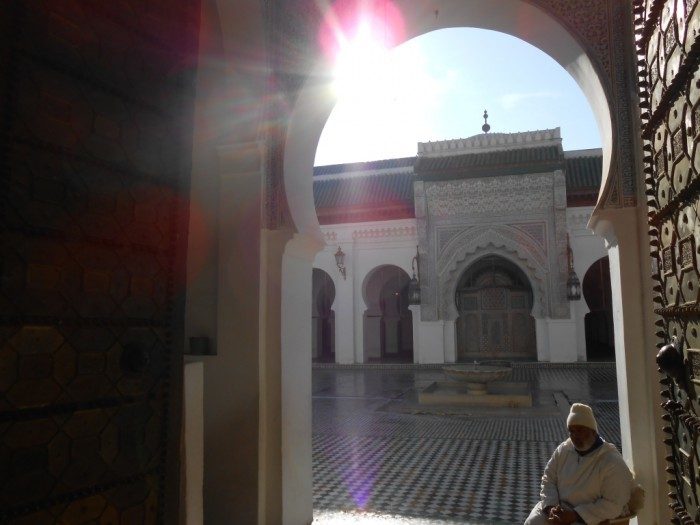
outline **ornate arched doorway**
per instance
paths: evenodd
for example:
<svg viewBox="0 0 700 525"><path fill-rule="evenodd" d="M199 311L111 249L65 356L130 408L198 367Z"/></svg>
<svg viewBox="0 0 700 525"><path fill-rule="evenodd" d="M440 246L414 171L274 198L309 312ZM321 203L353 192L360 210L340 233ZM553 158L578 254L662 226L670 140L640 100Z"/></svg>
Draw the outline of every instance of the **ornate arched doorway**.
<svg viewBox="0 0 700 525"><path fill-rule="evenodd" d="M364 337L364 354L365 362L388 363L408 363L413 362L413 337L412 314L408 307L408 286L410 279L407 273L399 267L387 265L374 269L367 277L364 288L367 307L363 317Z"/></svg>
<svg viewBox="0 0 700 525"><path fill-rule="evenodd" d="M613 318L611 302L612 298L610 276L609 258L606 256L593 263L584 276L582 287L584 297L590 311L585 316L586 355L588 361L611 361L615 359Z"/></svg>
<svg viewBox="0 0 700 525"><path fill-rule="evenodd" d="M457 361L479 360L485 358L536 358L537 354L534 318L531 314L533 299L532 289L529 281L523 271L507 259L497 256L487 256L477 261L464 271L457 286L455 297L458 314L456 325L457 347Z"/></svg>
<svg viewBox="0 0 700 525"><path fill-rule="evenodd" d="M335 287L332 278L323 270L314 267L312 280L312 362L335 362L335 312L331 309L335 296Z"/></svg>

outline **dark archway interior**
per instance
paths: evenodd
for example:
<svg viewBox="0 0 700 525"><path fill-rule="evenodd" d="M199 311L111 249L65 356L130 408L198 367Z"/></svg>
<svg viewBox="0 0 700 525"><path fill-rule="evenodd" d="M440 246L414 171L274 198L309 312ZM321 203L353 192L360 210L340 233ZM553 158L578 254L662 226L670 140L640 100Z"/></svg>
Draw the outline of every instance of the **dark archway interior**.
<svg viewBox="0 0 700 525"><path fill-rule="evenodd" d="M335 312L331 309L335 296L335 288L332 278L324 270L314 268L312 280L312 362L335 362Z"/></svg>
<svg viewBox="0 0 700 525"><path fill-rule="evenodd" d="M457 337L457 360L462 362L485 359L536 358L536 340L534 319L531 314L533 295L529 281L523 271L510 261L498 256L487 256L475 262L465 271L459 281L455 295L456 306L459 313L456 325Z"/></svg>
<svg viewBox="0 0 700 525"><path fill-rule="evenodd" d="M611 289L609 261L608 257L603 257L591 265L584 277L582 285L583 294L590 311L585 317L586 352L588 361L611 361L615 360L614 335L614 330L611 301Z"/></svg>
<svg viewBox="0 0 700 525"><path fill-rule="evenodd" d="M375 270L370 274L366 286L366 296L368 303L368 307L364 315L364 346L366 362L390 363L413 363L413 335L412 314L408 307L408 286L410 279L406 272L395 266L384 266Z"/></svg>

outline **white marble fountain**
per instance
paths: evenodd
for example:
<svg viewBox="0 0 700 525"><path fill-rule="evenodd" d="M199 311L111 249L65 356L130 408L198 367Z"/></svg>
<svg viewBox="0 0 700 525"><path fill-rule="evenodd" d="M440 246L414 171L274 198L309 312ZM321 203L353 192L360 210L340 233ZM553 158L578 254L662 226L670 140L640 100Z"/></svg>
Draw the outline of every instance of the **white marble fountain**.
<svg viewBox="0 0 700 525"><path fill-rule="evenodd" d="M470 364L456 364L443 367L443 373L452 381L436 381L419 393L419 404L442 405L488 406L495 407L532 407L532 398L527 383L508 382L512 370L510 366L483 364L476 362Z"/></svg>

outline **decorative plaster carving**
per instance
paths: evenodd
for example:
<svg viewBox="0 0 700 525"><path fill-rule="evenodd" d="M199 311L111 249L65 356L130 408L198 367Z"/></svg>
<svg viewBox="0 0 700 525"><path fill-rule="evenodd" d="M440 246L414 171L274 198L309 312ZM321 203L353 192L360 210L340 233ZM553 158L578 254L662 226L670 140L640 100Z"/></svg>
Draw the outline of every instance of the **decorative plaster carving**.
<svg viewBox="0 0 700 525"><path fill-rule="evenodd" d="M591 216L591 212L589 208L578 209L576 208L569 208L567 215L567 223L571 229L587 229L587 225L589 221Z"/></svg>
<svg viewBox="0 0 700 525"><path fill-rule="evenodd" d="M326 243L333 243L338 240L337 239L337 233L334 231L325 231L324 236Z"/></svg>
<svg viewBox="0 0 700 525"><path fill-rule="evenodd" d="M547 261L546 244L534 243L532 237L520 230L508 225L481 225L481 226L465 228L458 234L453 237L444 250L439 256L436 267L438 273L444 272L446 267L450 264L456 253L460 252L464 246L474 243L485 246L490 244L499 245L507 244L520 247L521 250L527 253L529 258L542 268L547 268Z"/></svg>
<svg viewBox="0 0 700 525"><path fill-rule="evenodd" d="M555 208L561 210L565 210L567 206L566 193L566 182L564 174L561 170L557 170L554 175L554 195L553 199Z"/></svg>
<svg viewBox="0 0 700 525"><path fill-rule="evenodd" d="M545 254L548 250L547 249L546 223L541 221L542 222L519 223L511 224L512 227L521 231L527 235L536 243L543 248Z"/></svg>
<svg viewBox="0 0 700 525"><path fill-rule="evenodd" d="M416 226L406 226L404 227L378 228L374 228L362 230L357 230L353 231L352 236L353 240L365 239L388 238L411 237L416 237Z"/></svg>
<svg viewBox="0 0 700 525"><path fill-rule="evenodd" d="M577 36L579 41L607 75L611 77L611 42L610 33L613 22L608 4L612 2L582 0L531 0L533 4L538 5L561 22L568 30Z"/></svg>
<svg viewBox="0 0 700 525"><path fill-rule="evenodd" d="M449 217L471 215L482 213L493 213L500 209L508 212L536 210L551 207L553 203L552 174L525 175L517 175L454 181L429 182L425 191L429 213L435 217Z"/></svg>
<svg viewBox="0 0 700 525"><path fill-rule="evenodd" d="M447 156L463 153L469 153L529 147L540 147L550 145L557 146L561 145L561 139L560 128L514 133L484 133L464 138L422 143L418 142L418 156L434 157Z"/></svg>
<svg viewBox="0 0 700 525"><path fill-rule="evenodd" d="M529 265L545 272L547 267L547 258L542 248L534 244L528 236L527 240L522 233L512 227L504 225L492 225L484 227L466 228L461 234L454 238L437 262L436 273L441 277L453 270L459 258L464 258L464 254L474 253L477 249L489 246L505 246L518 254L520 258L529 261Z"/></svg>
<svg viewBox="0 0 700 525"><path fill-rule="evenodd" d="M633 39L631 34L631 9L628 2L611 2L583 0L529 0L559 21L583 46L594 65L600 67L600 76L609 101L616 146L613 152L610 176L611 180L602 201L606 207L634 206L636 202L636 191L633 128L632 119L637 109L631 106L630 94L635 91L633 76L636 70L628 57L634 57Z"/></svg>
<svg viewBox="0 0 700 525"><path fill-rule="evenodd" d="M457 227L441 228L437 228L438 246L438 254L442 253L450 241L452 239L457 235L466 229L462 226Z"/></svg>

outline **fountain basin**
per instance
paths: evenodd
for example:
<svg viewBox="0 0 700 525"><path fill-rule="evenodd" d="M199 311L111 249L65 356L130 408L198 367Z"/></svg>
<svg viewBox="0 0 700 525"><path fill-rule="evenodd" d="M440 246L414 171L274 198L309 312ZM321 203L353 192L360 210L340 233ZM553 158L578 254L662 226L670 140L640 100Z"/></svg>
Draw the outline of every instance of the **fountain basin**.
<svg viewBox="0 0 700 525"><path fill-rule="evenodd" d="M474 364L457 364L443 367L443 372L451 381L442 382L436 381L419 393L419 403L427 405L458 405L480 407L532 407L532 398L529 386L526 382L516 383L503 381L510 377L512 370L510 366L500 366L496 364L487 364L481 365L475 362Z"/></svg>
<svg viewBox="0 0 700 525"><path fill-rule="evenodd" d="M486 383L496 381L502 381L508 378L511 373L511 368L499 366L464 364L466 365L454 365L443 367L443 372L451 379L462 382L477 383Z"/></svg>
<svg viewBox="0 0 700 525"><path fill-rule="evenodd" d="M486 392L482 394L474 394L469 389L469 384L465 382L449 381L437 381L419 392L418 400L420 405L447 406L486 407L497 408L529 408L533 406L529 383L525 382L491 382L486 385Z"/></svg>
<svg viewBox="0 0 700 525"><path fill-rule="evenodd" d="M484 365L476 364L452 365L443 367L443 371L448 378L460 382L466 386L470 395L487 395L487 383L498 381L503 381L509 377L511 373L511 367Z"/></svg>

